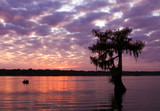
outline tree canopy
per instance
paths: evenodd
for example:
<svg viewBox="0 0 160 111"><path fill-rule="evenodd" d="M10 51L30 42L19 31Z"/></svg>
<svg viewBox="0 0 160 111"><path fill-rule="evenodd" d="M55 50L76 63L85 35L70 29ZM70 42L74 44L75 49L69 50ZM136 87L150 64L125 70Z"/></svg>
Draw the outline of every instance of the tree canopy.
<svg viewBox="0 0 160 111"><path fill-rule="evenodd" d="M90 57L91 63L95 65L96 67L100 67L100 68L105 70L114 68L115 67L122 67L122 58L121 60L122 53L130 54L131 56L133 55L135 59L137 59L142 50L145 45L145 43L141 41L137 40L138 41L133 41L131 37L130 39L128 36L132 31L132 29L127 27L121 30L115 30L113 31L109 29L104 32L101 32L101 31L97 29L93 29L92 32L97 38L97 42L91 46L90 45L89 50L92 50L90 51L96 55ZM118 59L118 63L116 66L115 63L115 59Z"/></svg>

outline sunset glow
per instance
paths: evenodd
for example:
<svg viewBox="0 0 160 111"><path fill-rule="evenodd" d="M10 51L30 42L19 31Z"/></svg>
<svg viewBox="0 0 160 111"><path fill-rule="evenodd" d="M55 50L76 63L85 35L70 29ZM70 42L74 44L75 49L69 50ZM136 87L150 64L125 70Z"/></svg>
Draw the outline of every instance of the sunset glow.
<svg viewBox="0 0 160 111"><path fill-rule="evenodd" d="M107 29L120 29L124 27L129 27L133 29L133 33L129 36L135 40L139 40L143 41L147 44L139 57L137 62L133 59L124 54L123 59L124 70L144 70L142 71L151 70L160 70L160 36L159 25L160 17L160 8L159 10L160 3L159 1L145 0L127 0L123 1L119 0L88 0L90 1L82 0L68 0L70 1L62 0L44 0L46 1L38 0L34 1L30 0L25 1L9 0L1 0L0 5L1 9L0 10L0 69L26 69L31 68L36 69L40 69L83 70L95 70L95 68L90 62L89 58L91 54L89 50L88 51L88 46L96 42L96 39L92 33L92 29L99 29L103 31Z"/></svg>

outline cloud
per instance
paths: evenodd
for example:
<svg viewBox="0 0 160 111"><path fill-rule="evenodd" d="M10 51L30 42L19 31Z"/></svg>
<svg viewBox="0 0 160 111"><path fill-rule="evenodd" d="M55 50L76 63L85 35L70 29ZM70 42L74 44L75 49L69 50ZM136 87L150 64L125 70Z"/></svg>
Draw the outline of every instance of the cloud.
<svg viewBox="0 0 160 111"><path fill-rule="evenodd" d="M12 67L15 67L31 68L29 67L38 68L74 67L75 65L77 69L94 70L93 66L90 64L89 57L91 54L87 47L96 42L96 40L91 31L94 29L99 29L103 31L107 29L112 29L112 30L124 27L131 27L133 30L130 36L135 40L140 40L145 41L146 45L139 59L150 66L150 63L154 64L159 64L160 62L159 58L160 54L159 47L160 39L159 41L160 13L160 1L156 0L111 0L88 0L90 1L82 0L72 0L68 1L64 0L58 1L60 0L35 0L37 1L29 0L1 0L0 5L0 42L1 56L0 63L5 65L6 69L8 63L8 69L10 64L12 64ZM19 65L14 64L17 60ZM137 70L135 69L131 69L131 66L127 66L132 70ZM30 66L31 62L34 65ZM22 59L18 61L19 57Z"/></svg>
<svg viewBox="0 0 160 111"><path fill-rule="evenodd" d="M109 5L111 3L107 2L109 1L101 0L96 1L98 0L91 0L89 1L84 1L84 4L80 5L75 8L77 11L91 11L99 9Z"/></svg>
<svg viewBox="0 0 160 111"><path fill-rule="evenodd" d="M46 36L51 34L51 30L50 27L49 27L46 25L39 25L35 28L34 29L36 33L36 35L42 36Z"/></svg>
<svg viewBox="0 0 160 111"><path fill-rule="evenodd" d="M50 26L55 26L59 24L60 23L62 23L69 20L70 16L69 17L70 13L68 12L56 12L51 15L45 16L40 20L40 23L49 25Z"/></svg>
<svg viewBox="0 0 160 111"><path fill-rule="evenodd" d="M10 33L11 33L15 34L13 33L21 35L26 35L30 34L30 29L26 28L23 28L19 26L11 24L7 24L6 27L6 29L10 31Z"/></svg>
<svg viewBox="0 0 160 111"><path fill-rule="evenodd" d="M4 35L8 33L8 30L6 30L4 25L1 23L0 24L0 35Z"/></svg>
<svg viewBox="0 0 160 111"><path fill-rule="evenodd" d="M107 14L102 12L100 13L91 13L84 16L80 17L79 18L74 20L70 23L66 25L65 26L66 30L70 31L68 32L74 32L72 33L76 32L80 32L80 33L82 32L86 34L90 34L92 29L94 28L98 28L93 24L93 21L100 19L105 19L105 18Z"/></svg>
<svg viewBox="0 0 160 111"><path fill-rule="evenodd" d="M146 46L146 50L143 51L141 58L143 58L146 62L151 63L159 62L158 63L160 62L160 57L159 59L160 55L159 50L160 50L160 46L158 42L156 43L152 43Z"/></svg>

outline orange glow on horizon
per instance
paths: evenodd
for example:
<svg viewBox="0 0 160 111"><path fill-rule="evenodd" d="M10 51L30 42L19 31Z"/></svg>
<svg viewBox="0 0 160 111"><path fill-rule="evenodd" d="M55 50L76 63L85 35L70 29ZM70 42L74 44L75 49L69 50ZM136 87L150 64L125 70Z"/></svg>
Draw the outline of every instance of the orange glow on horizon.
<svg viewBox="0 0 160 111"><path fill-rule="evenodd" d="M79 68L81 66L75 66L63 65L56 65L52 66L44 66L43 68L43 66L39 68L42 69L60 69L61 70L66 69Z"/></svg>

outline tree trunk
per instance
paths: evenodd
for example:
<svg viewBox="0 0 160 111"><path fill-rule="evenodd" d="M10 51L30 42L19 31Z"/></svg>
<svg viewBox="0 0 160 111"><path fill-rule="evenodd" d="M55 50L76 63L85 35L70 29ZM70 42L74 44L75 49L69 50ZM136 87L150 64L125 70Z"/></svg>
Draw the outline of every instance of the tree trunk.
<svg viewBox="0 0 160 111"><path fill-rule="evenodd" d="M118 55L119 59L118 68L116 69L117 71L115 72L117 72L114 83L115 87L114 89L115 93L124 93L126 90L125 86L123 85L122 78L122 51L119 51Z"/></svg>

